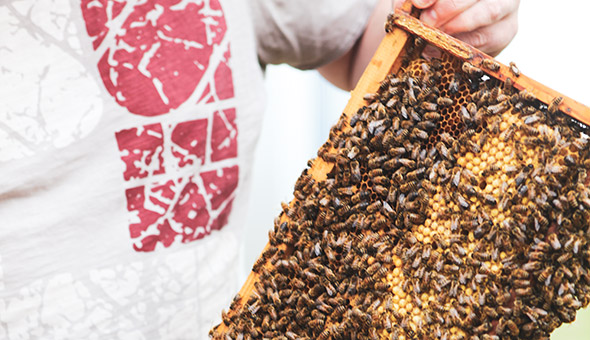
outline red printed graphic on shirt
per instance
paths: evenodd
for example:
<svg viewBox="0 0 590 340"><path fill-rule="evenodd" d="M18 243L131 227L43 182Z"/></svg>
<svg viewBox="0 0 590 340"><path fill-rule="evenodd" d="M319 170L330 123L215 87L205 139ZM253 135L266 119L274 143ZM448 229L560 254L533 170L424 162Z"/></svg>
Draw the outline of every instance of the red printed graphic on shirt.
<svg viewBox="0 0 590 340"><path fill-rule="evenodd" d="M152 124L139 128L135 128L118 132L117 139L120 150L127 150L120 155L126 166L124 174L125 181L134 178L144 178L150 175L154 175L161 174L165 172L162 155L163 148L162 129L160 124Z"/></svg>
<svg viewBox="0 0 590 340"><path fill-rule="evenodd" d="M98 67L103 83L108 91L120 105L125 107L132 113L145 116L161 115L177 108L193 95L202 78L215 77L215 83L230 88L224 92L233 94L233 83L225 81L232 71L222 62L219 67L211 68L210 64L215 54L224 53L217 48L222 45L227 26L218 0L201 1L159 0L138 1L116 0L82 0L82 13L85 19L87 32L93 40L93 48L101 53ZM230 56L226 50L226 59ZM213 77L205 73L214 73Z"/></svg>
<svg viewBox="0 0 590 340"><path fill-rule="evenodd" d="M147 177L151 181L137 186L133 186L126 190L127 208L131 214L130 234L134 242L134 248L139 251L152 251L159 242L166 248L175 242L189 242L202 238L215 230L221 229L226 223L238 182L239 171L235 161L237 154L237 133L235 109L215 111L209 118L199 119L170 125L154 124L120 131L115 134L122 159L125 164L124 178L130 183ZM211 138L207 137L207 130L211 130Z"/></svg>
<svg viewBox="0 0 590 340"><path fill-rule="evenodd" d="M125 194L130 218L129 229L134 248L138 251L153 251L158 245L168 247L176 243L185 243L200 239L224 226L227 222L238 183L239 169L237 162L237 137L236 110L222 101L234 98L230 47L226 35L226 24L219 0L192 1L170 0L125 1L121 0L82 0L82 12L93 47L97 52L97 67L105 88L117 103L131 113L152 118L153 122L115 132L120 157L125 166L123 176L128 185ZM195 111L194 118L187 121L163 118L181 107ZM220 105L230 108L216 110Z"/></svg>

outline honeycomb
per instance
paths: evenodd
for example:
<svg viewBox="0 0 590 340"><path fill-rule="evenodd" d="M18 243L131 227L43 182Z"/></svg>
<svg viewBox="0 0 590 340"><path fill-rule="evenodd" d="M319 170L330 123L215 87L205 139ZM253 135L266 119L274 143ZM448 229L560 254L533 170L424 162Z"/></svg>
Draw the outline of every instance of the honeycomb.
<svg viewBox="0 0 590 340"><path fill-rule="evenodd" d="M318 157L335 166L325 179L315 179L307 168L296 182L293 203L286 204L269 235L269 244L252 269L259 277L250 296L238 296L222 317L226 330L214 328L210 334L213 339L452 339L547 339L554 329L575 319L576 311L590 303L590 192L587 172L590 168L590 140L583 127L558 111L559 97L548 107L526 91L517 91L509 84L484 76L480 68L494 65L471 65L443 54L440 59L409 59L404 68L383 80L378 92L365 95L366 104L350 117L345 116L332 128L328 142L319 149Z"/></svg>

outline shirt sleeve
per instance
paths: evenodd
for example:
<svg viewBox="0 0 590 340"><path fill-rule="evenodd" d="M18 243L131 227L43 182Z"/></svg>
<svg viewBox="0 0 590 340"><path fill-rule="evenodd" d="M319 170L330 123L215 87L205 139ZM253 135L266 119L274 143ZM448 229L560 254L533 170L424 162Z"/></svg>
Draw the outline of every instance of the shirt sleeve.
<svg viewBox="0 0 590 340"><path fill-rule="evenodd" d="M377 0L250 0L257 39L258 56L262 65L286 63L300 69L309 69L316 68L336 59L351 49L363 32Z"/></svg>

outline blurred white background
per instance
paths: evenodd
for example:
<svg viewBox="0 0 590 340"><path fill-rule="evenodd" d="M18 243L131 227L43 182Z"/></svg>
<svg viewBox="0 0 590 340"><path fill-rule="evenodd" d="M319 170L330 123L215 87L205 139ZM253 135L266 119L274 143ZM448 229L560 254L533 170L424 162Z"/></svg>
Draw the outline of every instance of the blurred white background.
<svg viewBox="0 0 590 340"><path fill-rule="evenodd" d="M348 93L337 89L328 83L315 71L301 71L283 65L267 67L266 84L268 100L262 132L256 152L249 212L245 227L243 253L243 280L249 274L252 265L266 243L268 232L273 225L273 220L280 212L280 201L290 202L292 195L293 185L310 158L314 158L320 145L327 140L329 130L339 117L349 97ZM575 1L526 0L521 2L519 13L519 32L511 44L496 58L505 65L513 60L524 74L590 107L590 3L581 0ZM551 339L590 339L590 309L579 314L578 321L559 330Z"/></svg>

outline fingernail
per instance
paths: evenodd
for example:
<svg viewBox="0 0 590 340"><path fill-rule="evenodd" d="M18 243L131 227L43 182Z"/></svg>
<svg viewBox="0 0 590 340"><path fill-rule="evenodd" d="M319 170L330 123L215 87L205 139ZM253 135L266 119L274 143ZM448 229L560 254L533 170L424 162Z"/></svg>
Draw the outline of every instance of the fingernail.
<svg viewBox="0 0 590 340"><path fill-rule="evenodd" d="M428 25L434 26L437 20L437 15L435 11L431 9L432 10L427 10L423 11L420 18L422 21L424 23Z"/></svg>

